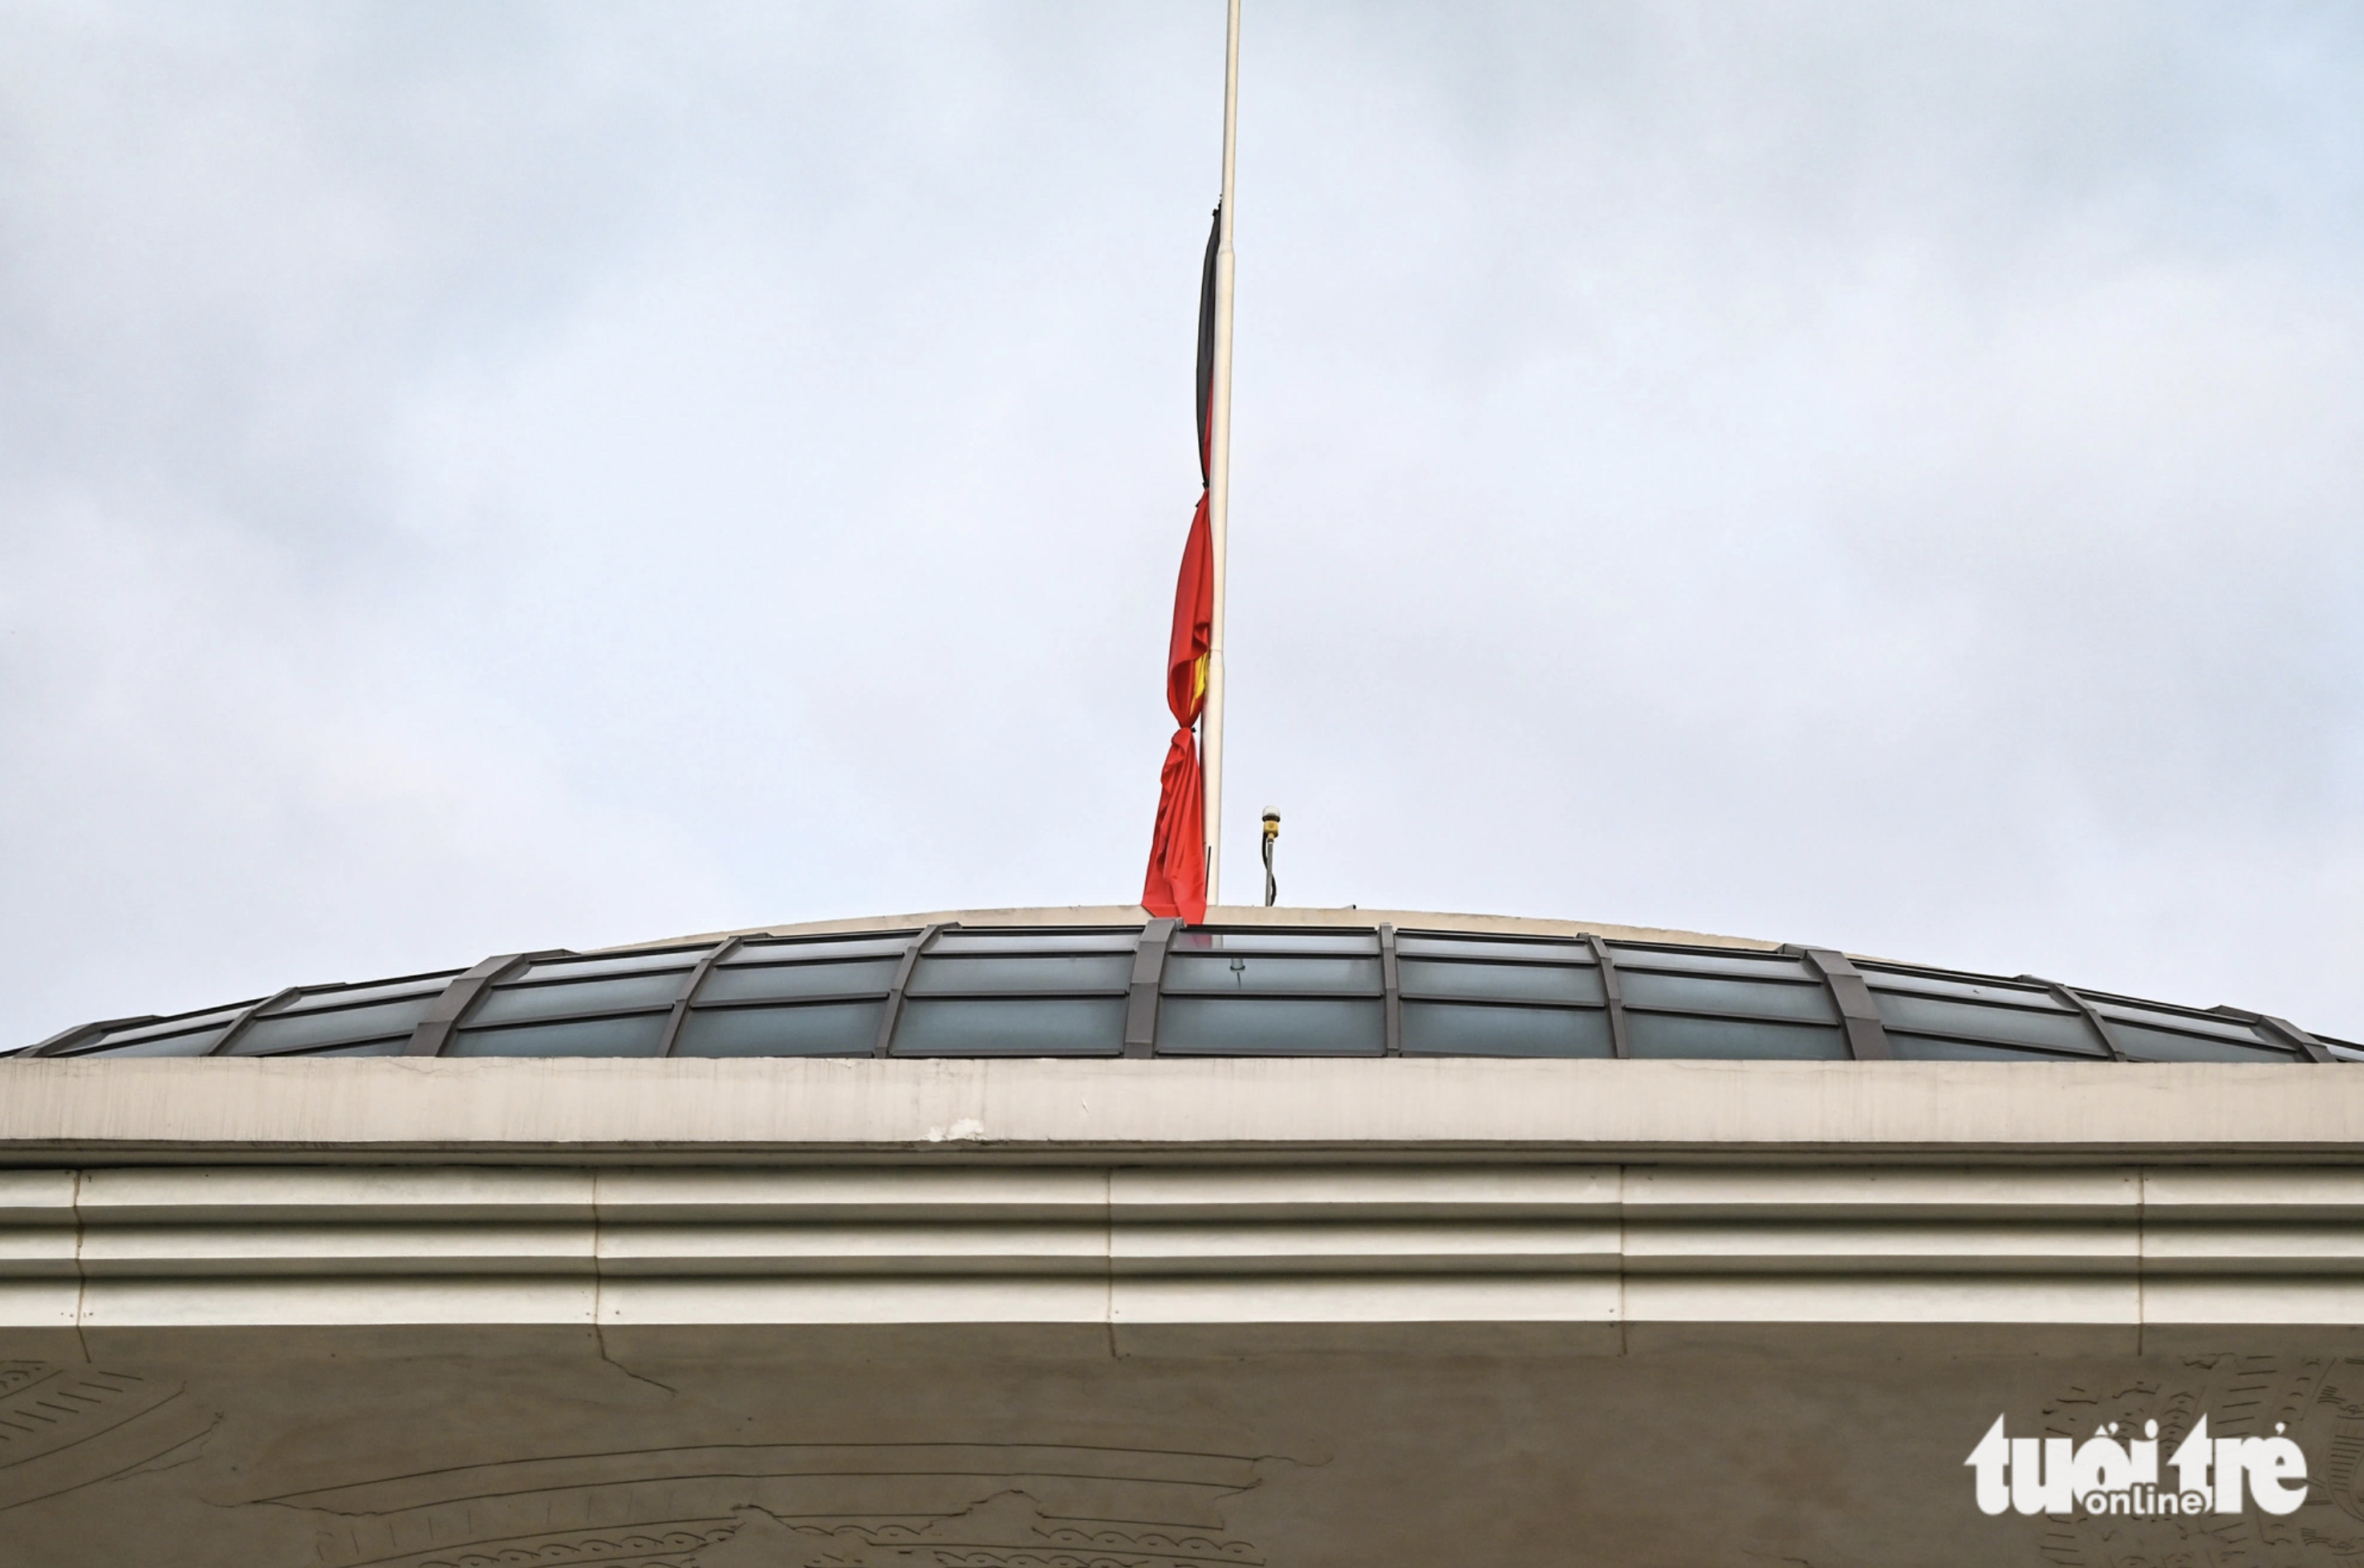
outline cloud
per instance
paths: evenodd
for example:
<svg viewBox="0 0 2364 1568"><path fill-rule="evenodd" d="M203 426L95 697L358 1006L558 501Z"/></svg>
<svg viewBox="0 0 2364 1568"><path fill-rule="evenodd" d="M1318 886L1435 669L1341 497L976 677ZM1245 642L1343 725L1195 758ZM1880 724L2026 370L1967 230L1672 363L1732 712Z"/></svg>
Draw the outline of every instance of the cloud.
<svg viewBox="0 0 2364 1568"><path fill-rule="evenodd" d="M0 36L0 863L10 868L0 1039L320 979L465 963L487 951L894 908L1122 898L1136 890L1163 743L1160 629L1195 483L1187 399L1197 253L1215 179L1218 8L338 7L17 8ZM2328 1032L2364 1035L2362 869L2364 379L2356 22L2321 8L1944 6L1324 7L1253 5L1244 40L1230 848L1243 867L1257 807L1282 806L1284 895L1718 928L2284 1013Z"/></svg>

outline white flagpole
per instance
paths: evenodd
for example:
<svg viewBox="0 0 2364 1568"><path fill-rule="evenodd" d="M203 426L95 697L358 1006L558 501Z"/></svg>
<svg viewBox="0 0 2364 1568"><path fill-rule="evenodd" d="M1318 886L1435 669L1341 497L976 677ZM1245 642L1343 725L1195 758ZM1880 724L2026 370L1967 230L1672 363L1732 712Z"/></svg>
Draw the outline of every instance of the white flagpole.
<svg viewBox="0 0 2364 1568"><path fill-rule="evenodd" d="M1210 391L1210 520L1212 588L1207 685L1202 723L1204 783L1203 813L1208 858L1207 895L1210 905L1219 902L1222 791L1227 533L1233 288L1234 166L1240 0L1228 1L1220 239L1216 261L1215 325Z"/></svg>

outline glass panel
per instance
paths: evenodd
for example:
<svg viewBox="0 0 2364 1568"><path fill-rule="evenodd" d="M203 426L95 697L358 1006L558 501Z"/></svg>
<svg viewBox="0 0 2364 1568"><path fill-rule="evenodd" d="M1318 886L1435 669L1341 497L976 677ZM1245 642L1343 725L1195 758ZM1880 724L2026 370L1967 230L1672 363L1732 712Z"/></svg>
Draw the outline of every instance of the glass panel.
<svg viewBox="0 0 2364 1568"><path fill-rule="evenodd" d="M1377 931L1309 932L1266 931L1245 932L1187 929L1176 931L1168 946L1171 952L1321 952L1377 953Z"/></svg>
<svg viewBox="0 0 2364 1568"><path fill-rule="evenodd" d="M898 958L908 949L916 931L886 936L852 939L811 939L743 943L717 967L742 964L769 964L794 962L833 962L871 958Z"/></svg>
<svg viewBox="0 0 2364 1568"><path fill-rule="evenodd" d="M2059 1005L2042 988L1962 978L1939 977L1923 973L1900 972L1865 963L1858 965L1868 984L1876 990L1912 992L1928 995L1969 1000L1981 1000L2036 1007L2056 1007Z"/></svg>
<svg viewBox="0 0 2364 1568"><path fill-rule="evenodd" d="M266 1054L381 1035L408 1034L431 1005L436 993L409 999L325 1012L270 1016L259 1018L232 1043L229 1055Z"/></svg>
<svg viewBox="0 0 2364 1568"><path fill-rule="evenodd" d="M1635 1058L1670 1058L1845 1060L1849 1056L1839 1029L1750 1019L1709 1019L1650 1014L1627 1014L1630 1050Z"/></svg>
<svg viewBox="0 0 2364 1568"><path fill-rule="evenodd" d="M554 981L585 980L607 975L636 973L657 969L684 971L694 966L712 947L708 945L604 958L551 960L531 964L502 984L507 984Z"/></svg>
<svg viewBox="0 0 2364 1568"><path fill-rule="evenodd" d="M104 1044L109 1047L212 1028L217 1032L243 1012L250 1003L206 1012L177 1016L145 1024L128 1026L110 1032L103 1038Z"/></svg>
<svg viewBox="0 0 2364 1568"><path fill-rule="evenodd" d="M1888 1036L1893 1055L1900 1060L1927 1060L2065 1062L2078 1061L2079 1057L2033 1050L2022 1050L1996 1044L1892 1033Z"/></svg>
<svg viewBox="0 0 2364 1568"><path fill-rule="evenodd" d="M85 1050L68 1052L67 1056L103 1055L113 1057L181 1057L204 1055L218 1040L226 1026L217 1025L190 1033L160 1036L150 1032L123 1045L103 1044Z"/></svg>
<svg viewBox="0 0 2364 1568"><path fill-rule="evenodd" d="M1623 1001L1631 1006L1695 1009L1817 1021L1836 1021L1836 1015L1827 993L1820 984L1808 985L1759 983L1697 976L1682 976L1625 971L1621 965L1618 975Z"/></svg>
<svg viewBox="0 0 2364 1568"><path fill-rule="evenodd" d="M302 1059L319 1057L376 1057L400 1054L407 1046L407 1036L368 1041L357 1044L335 1046L296 1053Z"/></svg>
<svg viewBox="0 0 2364 1568"><path fill-rule="evenodd" d="M1398 936L1398 954L1472 959L1498 962L1540 962L1564 963L1591 963L1589 947L1577 942L1405 934Z"/></svg>
<svg viewBox="0 0 2364 1568"><path fill-rule="evenodd" d="M1407 1002L1402 1003L1403 1050L1407 1055L1476 1055L1555 1057L1611 1057L1612 1051L1606 1014L1600 1011Z"/></svg>
<svg viewBox="0 0 2364 1568"><path fill-rule="evenodd" d="M1121 997L1082 999L972 1000L909 1000L898 1020L892 1049L896 1055L1116 1055L1121 1051L1127 1003Z"/></svg>
<svg viewBox="0 0 2364 1568"><path fill-rule="evenodd" d="M684 973L627 975L614 979L536 986L502 986L482 999L465 1020L470 1027L669 1005L678 997L685 982Z"/></svg>
<svg viewBox="0 0 2364 1568"><path fill-rule="evenodd" d="M1377 957L1266 957L1243 954L1190 956L1168 955L1163 984L1165 992L1346 992L1377 995L1382 987Z"/></svg>
<svg viewBox="0 0 2364 1568"><path fill-rule="evenodd" d="M1605 999L1597 969L1540 965L1442 962L1405 959L1399 963L1399 984L1404 995L1434 995L1604 1004Z"/></svg>
<svg viewBox="0 0 2364 1568"><path fill-rule="evenodd" d="M898 964L898 959L873 959L855 962L736 967L719 965L709 972L698 993L698 1003L746 1000L769 1000L886 992L890 986Z"/></svg>
<svg viewBox="0 0 2364 1568"><path fill-rule="evenodd" d="M667 1017L662 1013L634 1017L588 1019L535 1027L459 1029L446 1048L447 1055L463 1057L490 1056L554 1057L570 1056L653 1056L660 1047Z"/></svg>
<svg viewBox="0 0 2364 1568"><path fill-rule="evenodd" d="M2265 1045L2279 1051L2279 1042L2266 1040L2251 1026L2238 1019L2133 1006L2093 1000L2094 1010L2113 1023L2123 1022L2226 1040L2241 1045Z"/></svg>
<svg viewBox="0 0 2364 1568"><path fill-rule="evenodd" d="M1819 985L1821 982L1799 959L1775 954L1756 956L1747 953L1634 947L1613 942L1608 944L1613 963L1621 970L1657 970L1681 973L1721 974L1760 980L1797 979Z"/></svg>
<svg viewBox="0 0 2364 1568"><path fill-rule="evenodd" d="M459 971L444 974L393 980L369 984L329 988L302 995L273 1013L273 1017L416 996L432 997L441 993Z"/></svg>
<svg viewBox="0 0 2364 1568"><path fill-rule="evenodd" d="M2258 1044L2244 1044L2230 1040L2199 1038L2114 1021L2112 1029L2129 1060L2166 1062L2291 1062L2297 1060L2294 1053Z"/></svg>
<svg viewBox="0 0 2364 1568"><path fill-rule="evenodd" d="M912 995L977 991L1043 991L1123 990L1128 986L1132 962L1132 954L1017 957L935 956L932 952L918 961L909 989Z"/></svg>
<svg viewBox="0 0 2364 1568"><path fill-rule="evenodd" d="M1922 995L1899 995L1874 990L1873 996L1883 1024L1890 1029L1938 1032L1978 1039L2034 1043L2091 1055L2105 1054L2090 1025L2081 1016L2056 1008L2050 1011L1977 1004Z"/></svg>
<svg viewBox="0 0 2364 1568"><path fill-rule="evenodd" d="M884 1012L884 1002L875 1001L776 1008L693 1009L675 1045L675 1055L698 1057L749 1056L869 1055L874 1051Z"/></svg>
<svg viewBox="0 0 2364 1568"><path fill-rule="evenodd" d="M1166 997L1161 1002L1155 1048L1162 1054L1377 1055L1383 1053L1383 1006L1378 1000L1198 997Z"/></svg>
<svg viewBox="0 0 2364 1568"><path fill-rule="evenodd" d="M1057 951L1062 951L1132 952L1141 933L1136 929L1112 931L947 931L930 949L931 953L953 953Z"/></svg>

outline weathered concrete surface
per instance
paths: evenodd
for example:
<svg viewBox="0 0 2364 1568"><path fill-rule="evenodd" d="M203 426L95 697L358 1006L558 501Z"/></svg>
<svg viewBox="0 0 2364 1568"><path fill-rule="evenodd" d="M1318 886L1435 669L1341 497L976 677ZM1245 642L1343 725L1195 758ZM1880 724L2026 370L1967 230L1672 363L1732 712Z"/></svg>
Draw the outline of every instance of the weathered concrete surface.
<svg viewBox="0 0 2364 1568"><path fill-rule="evenodd" d="M1611 1568L1812 1563L1816 1568L2348 1564L2364 1544L2364 1497L2346 1451L2364 1369L2329 1354L2052 1359L1297 1355L1229 1362L1082 1355L1032 1359L950 1329L930 1355L783 1354L602 1361L596 1355L490 1353L327 1360L256 1346L241 1356L12 1366L0 1374L0 1418L20 1428L0 1469L0 1562L29 1568L173 1564L178 1568L485 1568L511 1563L741 1568L1268 1564L1280 1568L1534 1562ZM2281 1419L2307 1450L2318 1482L2298 1515L2166 1521L1985 1518L1976 1511L1963 1457L1999 1411L2025 1429L2084 1434L2099 1420L2187 1417L2198 1408L2245 1431Z"/></svg>

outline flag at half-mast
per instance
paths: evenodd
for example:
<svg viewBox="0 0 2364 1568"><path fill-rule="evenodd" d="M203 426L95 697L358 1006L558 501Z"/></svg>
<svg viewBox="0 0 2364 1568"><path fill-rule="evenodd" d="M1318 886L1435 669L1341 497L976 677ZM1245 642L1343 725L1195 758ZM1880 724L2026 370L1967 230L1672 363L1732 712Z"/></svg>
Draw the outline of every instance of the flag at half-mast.
<svg viewBox="0 0 2364 1568"><path fill-rule="evenodd" d="M1204 817L1204 773L1194 728L1205 705L1211 632L1213 582L1210 505L1210 436L1215 338L1215 295L1221 216L1219 206L1205 252L1199 325L1196 386L1197 424L1203 488L1187 537L1176 589L1167 661L1167 704L1177 726L1165 758L1143 902L1149 914L1202 923L1207 906L1208 863Z"/></svg>

